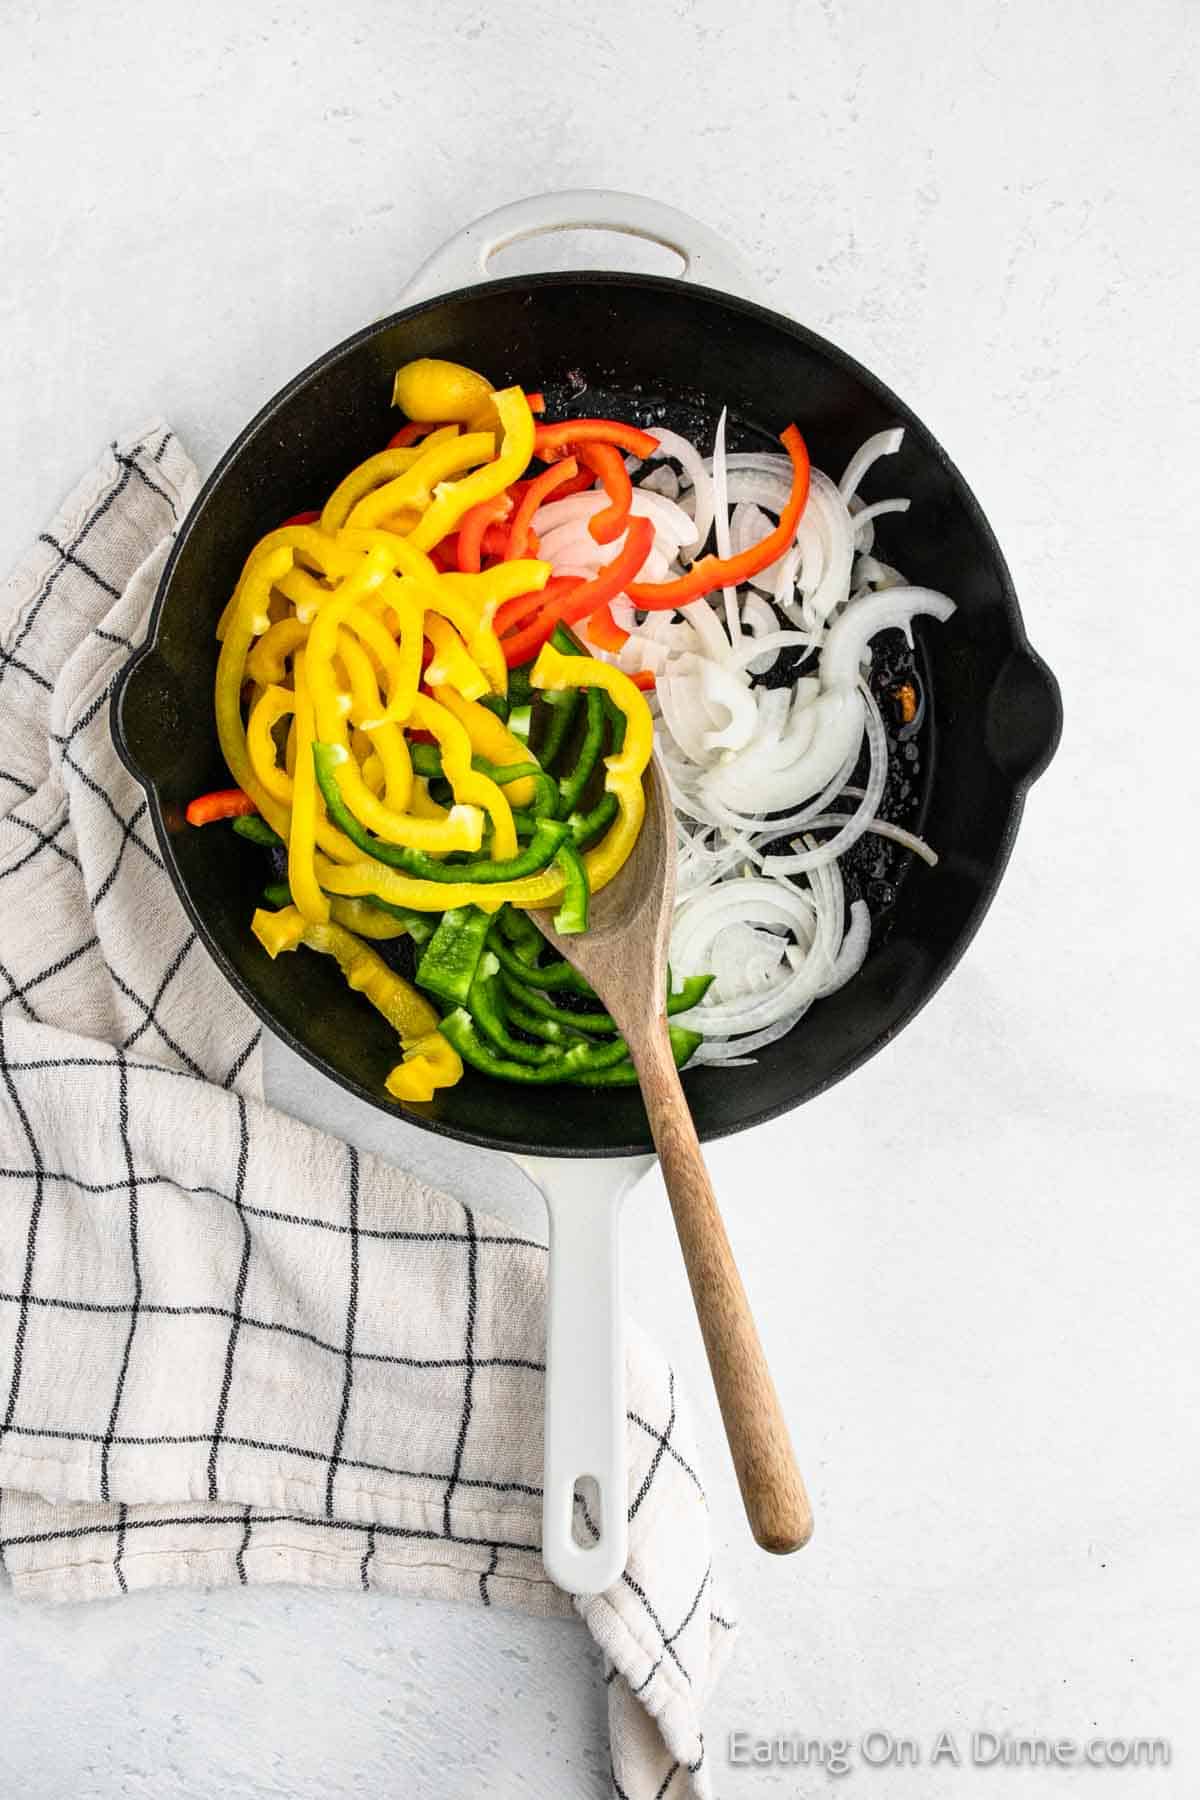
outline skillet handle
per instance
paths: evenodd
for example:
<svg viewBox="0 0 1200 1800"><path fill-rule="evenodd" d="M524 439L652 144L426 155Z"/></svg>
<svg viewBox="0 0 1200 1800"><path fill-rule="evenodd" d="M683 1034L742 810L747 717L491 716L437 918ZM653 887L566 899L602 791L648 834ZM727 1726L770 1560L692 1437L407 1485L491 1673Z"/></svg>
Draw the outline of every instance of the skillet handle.
<svg viewBox="0 0 1200 1800"><path fill-rule="evenodd" d="M604 190L578 189L532 196L503 206L468 225L433 253L402 291L401 302L406 306L488 278L488 260L502 249L525 238L578 229L607 230L655 242L677 253L683 265L681 279L758 300L759 288L735 252L716 232L683 212L650 197Z"/></svg>
<svg viewBox="0 0 1200 1800"><path fill-rule="evenodd" d="M542 1193L548 1209L550 1262L547 1304L542 1548L544 1566L556 1584L571 1594L595 1595L613 1586L626 1566L628 1539L628 1494L623 1327L620 1294L619 1224L623 1196L650 1160L614 1164L607 1159L573 1160L517 1157ZM589 1476L596 1486L583 1488L589 1514L601 1533L594 1543L580 1514L580 1541L575 1536L575 1488Z"/></svg>

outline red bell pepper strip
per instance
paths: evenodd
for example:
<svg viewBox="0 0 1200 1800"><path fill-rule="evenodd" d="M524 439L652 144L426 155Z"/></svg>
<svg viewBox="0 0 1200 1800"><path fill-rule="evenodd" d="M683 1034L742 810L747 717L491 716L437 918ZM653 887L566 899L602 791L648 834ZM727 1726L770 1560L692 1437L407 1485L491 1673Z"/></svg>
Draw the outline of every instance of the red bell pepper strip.
<svg viewBox="0 0 1200 1800"><path fill-rule="evenodd" d="M656 685L656 676L654 670L644 669L633 674L631 678L635 686L643 692L652 691Z"/></svg>
<svg viewBox="0 0 1200 1800"><path fill-rule="evenodd" d="M493 523L486 527L483 534L481 547L483 557L501 561L506 555L509 538L509 530L506 523ZM530 548L530 555L536 556L536 540Z"/></svg>
<svg viewBox="0 0 1200 1800"><path fill-rule="evenodd" d="M546 406L544 394L539 390L525 392L525 396L527 404L533 414L539 415L545 412Z"/></svg>
<svg viewBox="0 0 1200 1800"><path fill-rule="evenodd" d="M726 558L707 556L697 561L683 577L661 583L636 583L627 590L630 599L641 609L657 610L677 608L718 588L739 586L787 551L806 506L810 483L810 463L804 440L793 423L780 436L792 462L792 489L774 530L739 554Z"/></svg>
<svg viewBox="0 0 1200 1800"><path fill-rule="evenodd" d="M457 567L463 573L480 573L482 564L484 530L506 518L512 509L512 502L507 493L501 493L470 508L460 519L457 540Z"/></svg>
<svg viewBox="0 0 1200 1800"><path fill-rule="evenodd" d="M606 544L615 541L626 527L630 514L632 499L632 484L621 453L611 444L596 443L582 446L578 452L580 461L597 476L609 500L609 505L592 516L589 522L589 532L596 542Z"/></svg>
<svg viewBox="0 0 1200 1800"><path fill-rule="evenodd" d="M619 626L613 618L611 602L601 606L590 616L587 626L588 635L592 643L598 647L611 653L617 653L628 639L629 633Z"/></svg>
<svg viewBox="0 0 1200 1800"><path fill-rule="evenodd" d="M315 511L303 511L284 520L280 529L292 526L309 524L318 521L321 515Z"/></svg>
<svg viewBox="0 0 1200 1800"><path fill-rule="evenodd" d="M578 444L610 443L645 460L659 451L658 439L630 424L608 419L584 419L580 418L536 427L534 453L541 460L549 462L569 453Z"/></svg>
<svg viewBox="0 0 1200 1800"><path fill-rule="evenodd" d="M516 596L502 604L496 612L493 622L493 628L497 636L503 640L505 633L513 633L536 612L549 602L565 595L578 586L578 578L569 576L550 577L543 589Z"/></svg>
<svg viewBox="0 0 1200 1800"><path fill-rule="evenodd" d="M451 533L444 538L429 551L430 558L439 572L458 571L458 533Z"/></svg>
<svg viewBox="0 0 1200 1800"><path fill-rule="evenodd" d="M387 448L406 448L412 446L434 431L441 428L437 422L410 421L398 430L388 441Z"/></svg>
<svg viewBox="0 0 1200 1800"><path fill-rule="evenodd" d="M515 560L529 555L532 519L551 494L573 480L578 471L578 465L574 457L567 457L553 463L535 478L524 485L510 531L506 559Z"/></svg>
<svg viewBox="0 0 1200 1800"><path fill-rule="evenodd" d="M648 518L636 516L631 519L624 544L616 557L589 580L574 583L572 593L551 595L528 624L504 641L503 646L508 667L516 666L528 660L551 634L557 624L571 625L589 617L601 606L625 591L644 564L653 546L653 524Z"/></svg>
<svg viewBox="0 0 1200 1800"><path fill-rule="evenodd" d="M239 788L212 791L197 797L188 804L185 815L188 823L194 826L201 826L220 821L258 813L258 808L249 795Z"/></svg>

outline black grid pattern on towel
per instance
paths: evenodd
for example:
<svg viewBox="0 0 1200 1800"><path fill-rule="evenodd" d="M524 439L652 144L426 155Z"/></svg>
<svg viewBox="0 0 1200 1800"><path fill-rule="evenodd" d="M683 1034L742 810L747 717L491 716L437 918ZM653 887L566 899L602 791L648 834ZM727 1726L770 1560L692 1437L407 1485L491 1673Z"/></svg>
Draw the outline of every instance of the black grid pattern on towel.
<svg viewBox="0 0 1200 1800"><path fill-rule="evenodd" d="M379 1585L398 1546L451 1547L482 1603L537 1573L539 1484L525 1445L491 1434L480 1462L485 1413L528 1416L543 1373L539 1336L509 1321L505 1284L538 1281L542 1246L447 1201L434 1216L396 1201L344 1146L340 1177L316 1193L273 1186L267 1115L241 1090L259 1032L209 968L175 902L149 834L146 800L118 763L108 738L107 701L126 649L141 633L118 613L127 573L107 567L96 532L136 483L162 535L177 522L163 465L170 433L112 454L111 475L78 525L39 540L53 558L0 651L0 710L8 688L52 694L60 671L42 655L60 602L93 605L92 645L109 653L109 671L48 748L65 806L50 819L33 782L0 770L0 908L27 909L40 890L72 895L74 935L5 933L0 975L0 1454L91 1458L96 1492L73 1506L51 1507L0 1488L0 1568L57 1548L76 1565L108 1569L113 1591L129 1592L140 1554L161 1538L227 1553L231 1582L273 1578L255 1548L274 1549L280 1529L305 1542L334 1544L363 1591ZM635 1563L624 1577L638 1667L624 1670L631 1692L644 1693L666 1665L673 1683L693 1684L684 1649L697 1629L730 1624L703 1608L711 1570L698 1568L663 1594ZM664 1370L660 1391L641 1390L629 1411L631 1532L663 1486L706 1505L686 1442L679 1444L674 1373ZM146 1118L188 1112L188 1093L221 1096L222 1123L192 1181L156 1160ZM399 1300L387 1335L381 1298L406 1279L414 1296L435 1260L452 1294L431 1343L406 1342ZM133 1458L177 1453L208 1503L140 1504ZM445 1423L414 1460L372 1427L381 1412L403 1411L406 1390ZM193 1358L213 1375L203 1416L177 1417L172 1386L155 1375ZM133 908L178 921L135 957L114 955L117 920ZM310 1507L251 1504L244 1495L247 1469L274 1475L282 1465ZM393 1503L413 1483L427 1522L363 1517L363 1498L382 1480ZM74 993L102 994L118 1026L111 1037L75 1026ZM66 1345L94 1383L92 1411L80 1400L87 1383L44 1379L52 1345ZM84 1156L54 1124L81 1106L108 1125ZM63 1241L82 1219L108 1249L91 1269ZM175 1267L172 1233L184 1228L207 1254L193 1269ZM290 1386L266 1409L267 1368L286 1368ZM304 1289L316 1269L332 1298ZM683 1764L672 1763L658 1792L665 1795Z"/></svg>

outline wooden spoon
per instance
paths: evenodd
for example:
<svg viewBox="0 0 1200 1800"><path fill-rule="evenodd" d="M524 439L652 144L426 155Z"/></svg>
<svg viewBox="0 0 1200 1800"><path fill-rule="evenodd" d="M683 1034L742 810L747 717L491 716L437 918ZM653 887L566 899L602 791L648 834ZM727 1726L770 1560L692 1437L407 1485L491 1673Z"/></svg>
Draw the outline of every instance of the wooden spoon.
<svg viewBox="0 0 1200 1800"><path fill-rule="evenodd" d="M532 911L529 916L556 950L591 984L625 1037L638 1072L643 1097L671 1205L726 1432L749 1523L759 1545L781 1555L803 1547L812 1533L811 1510L776 1392L706 1170L697 1134L671 1053L666 1020L667 961L675 884L675 836L665 783L655 759L646 772L647 815L633 854L615 879L593 899L588 932L564 937L554 930L550 912Z"/></svg>

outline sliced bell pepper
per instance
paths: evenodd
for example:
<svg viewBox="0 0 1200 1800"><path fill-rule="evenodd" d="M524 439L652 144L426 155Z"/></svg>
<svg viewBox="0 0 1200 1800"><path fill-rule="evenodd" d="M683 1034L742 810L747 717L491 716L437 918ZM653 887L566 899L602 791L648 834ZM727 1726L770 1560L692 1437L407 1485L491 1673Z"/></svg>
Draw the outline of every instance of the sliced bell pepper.
<svg viewBox="0 0 1200 1800"><path fill-rule="evenodd" d="M434 699L462 723L470 742L473 758L482 757L501 767L529 762L529 751L513 734L502 720L478 703L466 698L447 685L434 687ZM528 778L513 782L508 798L512 806L523 807L534 803L535 783Z"/></svg>
<svg viewBox="0 0 1200 1800"><path fill-rule="evenodd" d="M462 365L444 359L424 357L405 363L395 372L392 402L414 421L437 419L462 422L472 430L495 430L496 416L492 386L483 375Z"/></svg>
<svg viewBox="0 0 1200 1800"><path fill-rule="evenodd" d="M589 616L586 627L588 637L595 646L615 655L628 640L629 633L617 625L612 613L611 602L599 607Z"/></svg>
<svg viewBox="0 0 1200 1800"><path fill-rule="evenodd" d="M256 775L265 790L282 805L290 806L293 786L291 778L277 763L276 744L273 732L278 721L293 714L295 710L295 693L272 683L263 689L251 708L246 727L246 738L249 755Z"/></svg>
<svg viewBox="0 0 1200 1800"><path fill-rule="evenodd" d="M605 443L582 445L578 453L581 462L597 476L609 500L609 504L590 518L588 524L589 533L597 543L606 544L614 541L626 527L630 515L633 491L630 477L621 454L615 446Z"/></svg>
<svg viewBox="0 0 1200 1800"><path fill-rule="evenodd" d="M185 814L188 823L194 826L201 826L216 822L254 814L259 810L254 800L239 787L221 790L215 790L194 798L187 806Z"/></svg>
<svg viewBox="0 0 1200 1800"><path fill-rule="evenodd" d="M573 479L578 472L579 465L572 455L550 465L529 483L522 494L512 521L508 544L505 554L507 561L527 555L533 518L554 492Z"/></svg>
<svg viewBox="0 0 1200 1800"><path fill-rule="evenodd" d="M545 869L568 834L567 826L557 821L539 820L532 842L523 851L518 848L514 829L514 855L501 861L490 857L464 862L441 862L426 852L371 837L347 807L338 782L338 768L349 755L339 745L317 744L314 751L316 777L331 820L366 856L432 885L485 885L514 882ZM475 817L474 809L455 806L448 817L454 821L455 815L466 811ZM419 821L432 829L436 821Z"/></svg>
<svg viewBox="0 0 1200 1800"><path fill-rule="evenodd" d="M554 928L561 936L586 933L589 918L590 896L586 864L572 842L566 840L558 848L556 859L563 876L563 897L554 918Z"/></svg>
<svg viewBox="0 0 1200 1800"><path fill-rule="evenodd" d="M527 660L544 644L559 623L570 625L587 618L598 608L624 591L631 591L631 583L644 564L653 546L653 523L647 518L635 516L630 519L624 544L616 557L589 580L576 583L573 591L565 595L557 594L543 604L532 620L513 635L502 639L506 660L510 668Z"/></svg>
<svg viewBox="0 0 1200 1800"><path fill-rule="evenodd" d="M576 446L599 443L612 445L644 459L657 455L660 448L658 439L649 433L624 422L601 418L579 418L536 427L534 453L539 459L549 462L572 452Z"/></svg>
<svg viewBox="0 0 1200 1800"><path fill-rule="evenodd" d="M358 502L373 490L407 472L425 452L413 445L393 445L362 462L349 472L333 491L319 516L322 529L331 535L344 525Z"/></svg>
<svg viewBox="0 0 1200 1800"><path fill-rule="evenodd" d="M564 819L575 809L599 758L604 739L607 717L600 688L591 686L586 693L586 721L583 739L573 768L559 780L557 814Z"/></svg>
<svg viewBox="0 0 1200 1800"><path fill-rule="evenodd" d="M454 1085L462 1078L463 1068L462 1061L439 1028L405 1047L402 1062L391 1071L385 1081L386 1090L394 1099L421 1102L431 1101L437 1089Z"/></svg>
<svg viewBox="0 0 1200 1800"><path fill-rule="evenodd" d="M534 423L523 393L518 387L497 391L492 398L505 434L495 459L453 483L445 483L435 495L408 536L410 543L426 550L455 528L470 508L501 493L525 471L533 452Z"/></svg>
<svg viewBox="0 0 1200 1800"><path fill-rule="evenodd" d="M387 449L412 447L449 421L410 421L393 435L388 442Z"/></svg>
<svg viewBox="0 0 1200 1800"><path fill-rule="evenodd" d="M421 987L450 1005L465 1003L485 948L491 921L489 915L475 905L446 911L424 950L417 968L417 980Z"/></svg>
<svg viewBox="0 0 1200 1800"><path fill-rule="evenodd" d="M488 527L498 524L510 515L513 503L507 493L501 493L472 507L462 516L457 535L457 568L464 573L479 573L482 565L483 539Z"/></svg>
<svg viewBox="0 0 1200 1800"><path fill-rule="evenodd" d="M435 491L454 475L482 464L490 468L495 449L494 435L489 432L473 432L438 440L436 435L420 448L416 460L405 472L367 493L355 503L345 522L352 529L380 529L390 517L413 509L423 514L430 509ZM425 549L439 539L431 537L420 546ZM384 454L398 456L406 453L398 451Z"/></svg>
<svg viewBox="0 0 1200 1800"><path fill-rule="evenodd" d="M755 544L738 554L727 558L704 556L682 577L662 583L635 583L627 589L630 600L643 609L657 610L677 608L716 589L740 585L788 551L807 503L810 485L810 463L805 443L797 427L792 423L780 436L793 465L791 490L775 528Z"/></svg>
<svg viewBox="0 0 1200 1800"><path fill-rule="evenodd" d="M469 654L466 646L451 624L435 613L427 610L424 621L424 631L435 651L427 666L426 679L431 687L444 686L454 688L469 700L475 700L491 691L487 676Z"/></svg>
<svg viewBox="0 0 1200 1800"><path fill-rule="evenodd" d="M295 659L295 723L297 750L288 841L287 874L295 905L305 920L313 925L329 920L329 902L317 881L314 864L317 819L320 805L313 759L314 735L314 709L307 676L306 652L298 652Z"/></svg>

